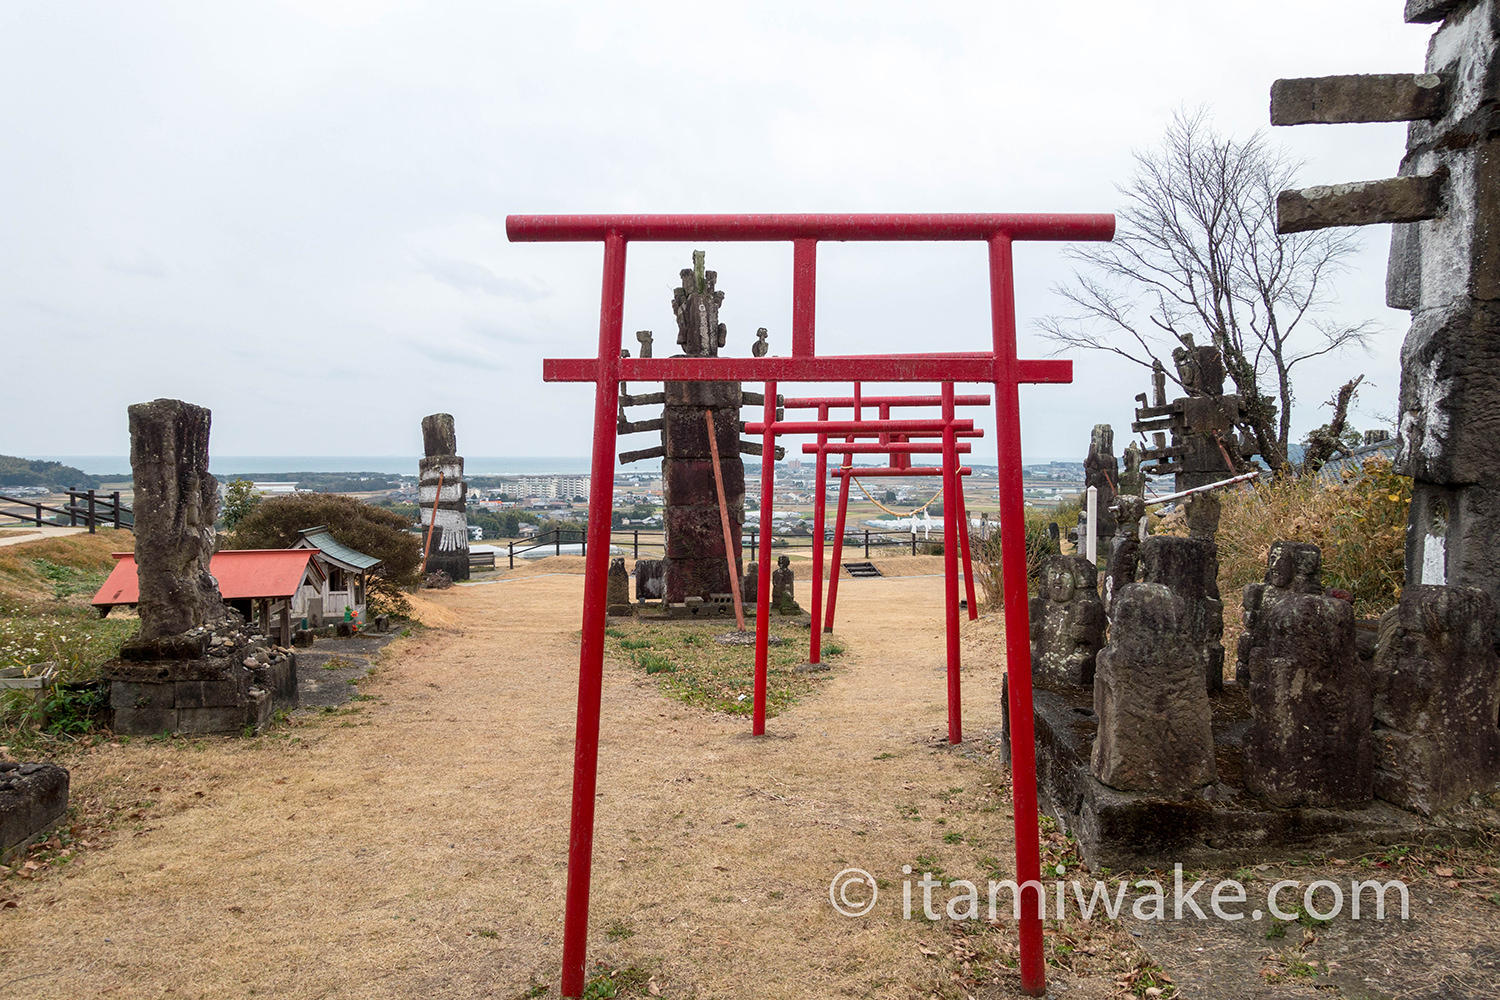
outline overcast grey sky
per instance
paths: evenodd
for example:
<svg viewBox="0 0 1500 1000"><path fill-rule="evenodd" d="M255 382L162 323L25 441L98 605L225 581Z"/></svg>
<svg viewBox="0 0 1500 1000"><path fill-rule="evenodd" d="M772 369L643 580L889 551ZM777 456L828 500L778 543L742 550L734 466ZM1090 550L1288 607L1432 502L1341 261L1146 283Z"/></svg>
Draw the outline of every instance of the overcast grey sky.
<svg viewBox="0 0 1500 1000"><path fill-rule="evenodd" d="M542 3L325 0L273 3L0 3L0 342L8 372L0 428L0 454L127 454L126 405L167 395L211 406L216 455L418 455L423 414L451 411L465 455L585 455L589 448L591 387L542 383L541 359L594 353L602 252L597 244L508 244L503 219L517 212L1114 212L1136 148L1155 144L1175 108L1209 104L1218 128L1242 138L1267 125L1268 88L1276 77L1421 70L1429 28L1403 24L1401 0L1074 0L1068 3ZM829 353L984 349L990 336L981 245L824 245L819 252L819 351ZM1382 304L1388 228L1370 227L1356 270L1339 281L1340 315L1381 324L1373 351L1330 360L1301 381L1295 436L1327 418L1316 405L1355 371L1368 374L1358 422L1393 414L1407 315ZM1126 437L1140 371L1102 354L1075 355L1075 384L1024 389L1022 427L1027 456L1082 456L1092 424L1110 421ZM769 327L774 352L789 352L790 246L742 243L706 247L719 279L731 355L747 355L757 326ZM1271 136L1306 161L1304 185L1393 176L1405 141L1401 125L1277 128ZM691 245L632 244L624 328L675 337L669 297ZM1016 263L1023 357L1049 353L1031 322L1064 306L1050 288L1069 271L1055 244L1019 244Z"/></svg>

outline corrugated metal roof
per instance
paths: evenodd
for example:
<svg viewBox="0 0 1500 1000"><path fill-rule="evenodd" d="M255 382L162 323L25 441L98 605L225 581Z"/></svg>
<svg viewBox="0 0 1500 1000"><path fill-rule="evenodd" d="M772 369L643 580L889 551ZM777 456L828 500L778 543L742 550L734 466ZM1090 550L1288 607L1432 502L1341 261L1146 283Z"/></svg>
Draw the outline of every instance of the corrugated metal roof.
<svg viewBox="0 0 1500 1000"><path fill-rule="evenodd" d="M358 572L371 570L381 565L383 560L365 554L338 542L323 525L299 531L301 537L294 547L298 549L313 548L319 549L327 560L347 571Z"/></svg>
<svg viewBox="0 0 1500 1000"><path fill-rule="evenodd" d="M318 553L312 549L226 550L212 554L209 570L218 582L221 595L226 599L291 598L309 572L320 582L325 575L313 557ZM109 577L92 600L93 606L108 606L139 603L138 572L133 553L117 553L113 556L118 560Z"/></svg>

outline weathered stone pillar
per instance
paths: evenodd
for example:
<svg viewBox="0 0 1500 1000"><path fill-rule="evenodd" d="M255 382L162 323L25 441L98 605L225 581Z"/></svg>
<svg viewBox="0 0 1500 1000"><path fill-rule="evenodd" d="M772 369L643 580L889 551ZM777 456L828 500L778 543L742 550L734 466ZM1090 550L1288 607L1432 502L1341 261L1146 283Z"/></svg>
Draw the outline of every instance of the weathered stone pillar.
<svg viewBox="0 0 1500 1000"><path fill-rule="evenodd" d="M1099 727L1092 753L1092 773L1102 784L1117 789L1179 796L1217 780L1209 703L1203 680L1201 662L1190 643L1188 605L1163 584L1139 583L1122 588L1113 601L1108 645L1098 654L1093 699Z"/></svg>
<svg viewBox="0 0 1500 1000"><path fill-rule="evenodd" d="M122 645L120 658L102 665L101 676L109 685L112 729L120 734L199 733L258 731L270 721L274 709L298 705L295 656L273 648L228 614L209 568L213 547L218 485L208 473L209 410L176 400L158 400L129 407L135 496L136 560L140 593L141 634Z"/></svg>
<svg viewBox="0 0 1500 1000"><path fill-rule="evenodd" d="M1104 608L1097 592L1097 569L1086 557L1073 555L1050 555L1043 561L1040 572L1040 591L1030 602L1031 662L1033 680L1038 686L1063 688L1093 685L1095 676L1096 658L1104 640L1105 626Z"/></svg>
<svg viewBox="0 0 1500 1000"><path fill-rule="evenodd" d="M218 503L217 481L208 473L209 409L173 399L159 399L128 408L134 488L135 553L140 593L141 640L178 635L200 626L223 620L225 612L218 586L210 571Z"/></svg>
<svg viewBox="0 0 1500 1000"><path fill-rule="evenodd" d="M424 534L432 525L432 537L424 572L444 571L453 580L469 579L469 538L466 514L466 484L463 477L463 459L456 454L456 438L453 416L440 413L424 417L422 423L425 457L419 462L419 511Z"/></svg>
<svg viewBox="0 0 1500 1000"><path fill-rule="evenodd" d="M1271 549L1265 583L1246 585L1244 599L1246 630L1239 643L1238 662L1246 680L1253 721L1245 739L1245 787L1278 807L1356 805L1373 797L1371 677L1356 650L1353 604L1321 595L1320 552L1314 545L1278 541Z"/></svg>
<svg viewBox="0 0 1500 1000"><path fill-rule="evenodd" d="M608 615L633 615L634 608L630 601L629 590L629 577L623 557L612 559L609 570L606 602Z"/></svg>
<svg viewBox="0 0 1500 1000"><path fill-rule="evenodd" d="M1491 790L1500 778L1500 662L1493 644L1496 610L1487 593L1474 588L1407 585L1398 605L1382 616L1374 663L1375 785L1376 795L1399 806L1428 814L1463 802L1471 793Z"/></svg>
<svg viewBox="0 0 1500 1000"><path fill-rule="evenodd" d="M1113 430L1110 424L1098 424L1092 430L1088 452L1085 459L1085 487L1095 487L1097 492L1098 529L1096 535L1101 553L1107 558L1116 529L1116 517L1111 507L1118 492L1119 478L1118 462L1113 452Z"/></svg>
<svg viewBox="0 0 1500 1000"><path fill-rule="evenodd" d="M1182 626L1194 659L1199 663L1206 691L1216 693L1223 689L1224 650L1222 645L1223 625L1223 607L1217 584L1217 547L1211 539L1168 536L1152 536L1141 542L1138 551L1138 576L1141 582L1166 585L1185 602Z"/></svg>

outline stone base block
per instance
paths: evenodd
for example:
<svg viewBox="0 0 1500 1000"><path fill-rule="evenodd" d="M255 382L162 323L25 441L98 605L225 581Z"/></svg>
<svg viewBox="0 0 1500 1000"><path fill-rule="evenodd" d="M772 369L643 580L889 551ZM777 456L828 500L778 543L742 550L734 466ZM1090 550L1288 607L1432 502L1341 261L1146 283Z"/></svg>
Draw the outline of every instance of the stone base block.
<svg viewBox="0 0 1500 1000"><path fill-rule="evenodd" d="M1097 726L1090 692L1033 691L1038 791L1040 808L1056 819L1061 829L1077 838L1085 861L1092 867L1132 870L1181 864L1234 866L1303 851L1356 851L1435 837L1449 843L1476 839L1482 832L1455 819L1438 824L1379 800L1351 807L1277 809L1243 791L1243 740L1251 718L1245 694L1233 684L1213 700L1217 782L1185 796L1165 796L1148 792L1124 792L1104 786L1093 777L1089 762Z"/></svg>
<svg viewBox="0 0 1500 1000"><path fill-rule="evenodd" d="M290 710L299 706L297 667L295 654L288 653L285 658L255 668L253 672L255 685L269 693L271 698L273 711L281 709Z"/></svg>
<svg viewBox="0 0 1500 1000"><path fill-rule="evenodd" d="M624 617L633 616L635 612L634 606L629 604L608 605L606 610L607 616L617 616Z"/></svg>
<svg viewBox="0 0 1500 1000"><path fill-rule="evenodd" d="M313 645L315 640L315 633L310 629L299 629L294 631L292 639L294 647L309 647Z"/></svg>
<svg viewBox="0 0 1500 1000"><path fill-rule="evenodd" d="M53 764L0 762L0 863L7 864L24 853L26 847L61 820L66 814L69 792L69 771Z"/></svg>
<svg viewBox="0 0 1500 1000"><path fill-rule="evenodd" d="M247 726L258 730L268 722L275 707L294 707L297 703L295 657L288 656L273 663L257 665L253 670L240 662L243 650L231 656L182 661L114 661L104 666L104 677L109 681L113 731L127 735L152 735L164 732L203 733L242 733Z"/></svg>

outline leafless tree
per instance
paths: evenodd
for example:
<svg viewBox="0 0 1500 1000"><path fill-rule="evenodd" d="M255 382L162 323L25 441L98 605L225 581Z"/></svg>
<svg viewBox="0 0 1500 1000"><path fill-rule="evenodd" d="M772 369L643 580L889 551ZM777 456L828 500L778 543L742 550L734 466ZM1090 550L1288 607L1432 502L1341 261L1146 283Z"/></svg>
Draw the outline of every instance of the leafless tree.
<svg viewBox="0 0 1500 1000"><path fill-rule="evenodd" d="M1117 233L1112 243L1076 245L1067 252L1082 264L1072 283L1056 289L1077 311L1039 320L1041 330L1062 347L1105 350L1148 368L1174 347L1213 344L1245 405L1241 429L1250 434L1260 454L1274 468L1285 466L1294 400L1293 370L1304 361L1364 343L1376 328L1369 321L1345 326L1322 315L1331 297L1330 281L1359 246L1347 229L1285 235L1276 234L1276 196L1290 186L1299 165L1257 133L1243 143L1217 133L1201 110L1176 113L1159 147L1135 153L1136 171L1129 184L1119 189L1126 203L1117 214Z"/></svg>

